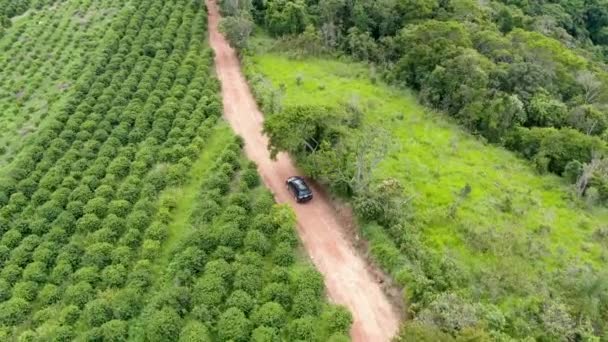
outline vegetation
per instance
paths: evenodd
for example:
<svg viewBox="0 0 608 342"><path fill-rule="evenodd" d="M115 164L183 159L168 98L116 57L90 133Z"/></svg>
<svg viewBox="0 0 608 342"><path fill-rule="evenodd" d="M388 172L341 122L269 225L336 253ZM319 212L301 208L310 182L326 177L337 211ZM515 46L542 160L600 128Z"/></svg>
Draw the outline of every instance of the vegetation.
<svg viewBox="0 0 608 342"><path fill-rule="evenodd" d="M70 1L56 4L55 10L32 12L16 21L0 41L0 67L3 76L0 80L0 125L4 128L0 134L0 167L10 162L26 143L33 139L30 135L37 131L42 121L61 109L74 90L74 85L78 79L84 76L80 72L93 61L94 53L98 48L108 25L123 5L122 2L78 1ZM11 7L0 5L0 10ZM19 1L8 1L14 5Z"/></svg>
<svg viewBox="0 0 608 342"><path fill-rule="evenodd" d="M11 18L22 14L31 8L40 9L44 8L45 6L53 4L57 0L0 0L0 38L4 28L11 27L12 23Z"/></svg>
<svg viewBox="0 0 608 342"><path fill-rule="evenodd" d="M2 134L8 147L0 171L0 340L33 341L165 341L278 339L320 341L347 332L351 319L348 311L325 304L322 276L296 256L297 238L291 211L274 204L271 195L261 189L255 166L244 161L238 141L218 118L222 110L218 81L211 75L212 53L204 44L206 12L200 0L133 0L127 1L69 0L58 3L54 11L32 12L16 21L1 39L3 76L0 86L1 119L11 123ZM15 103L14 89L22 89L33 95ZM32 126L23 142L18 140L19 129Z"/></svg>
<svg viewBox="0 0 608 342"><path fill-rule="evenodd" d="M604 235L608 212L587 200L580 201L576 189L561 178L549 174L539 175L535 167L506 151L472 137L444 118L419 106L413 96L379 82L374 71L361 64L311 58L297 60L272 52L261 53L245 59L247 73L256 95L264 108L280 108L274 112L268 111L265 128L271 140L271 151L287 150L295 157L305 171L331 186L335 193L350 196L360 218L361 234L370 241L369 249L376 260L405 290L406 299L416 321L405 326L399 338L404 341L503 340L533 338L539 340L592 339L606 335L607 294L605 264L607 250ZM263 37L249 42L258 51L268 50L274 43Z"/></svg>
<svg viewBox="0 0 608 342"><path fill-rule="evenodd" d="M522 2L489 1L482 4L468 0L437 1L433 0L400 1L338 0L305 1L301 0L239 1L224 0L227 8L240 4L241 11L249 11L259 25L272 35L281 39L281 49L296 51L296 55L347 54L357 60L368 62L390 83L411 88L417 91L422 102L451 116L470 131L493 143L500 144L533 160L540 172L566 173L566 165L588 164L606 157L608 150L608 95L606 66L608 41L602 37L608 32L608 14L603 1L586 1L575 4L563 0L549 4ZM607 173L594 172L595 184L605 184L608 179ZM608 197L604 186L588 185L603 198Z"/></svg>
<svg viewBox="0 0 608 342"><path fill-rule="evenodd" d="M608 29L606 3L599 1L561 1L547 2L449 0L383 1L304 0L224 1L250 13L265 36L242 45L249 77L261 106L268 115L264 130L270 137L270 152L288 151L308 174L327 183L338 194L348 196L362 221L364 235L371 240L370 251L404 288L417 322L404 327L401 340L507 340L514 339L559 340L596 340L608 337L608 292L604 265L606 257L605 231L607 195L608 104L607 41L602 38ZM413 89L422 103L442 113L432 115L414 102L405 87ZM531 161L532 168L501 149L489 147L487 142L504 147ZM474 139L444 121L444 114L478 138ZM365 64L331 62L332 57L359 61ZM379 83L381 78L399 91ZM545 173L563 176L560 180Z"/></svg>
<svg viewBox="0 0 608 342"><path fill-rule="evenodd" d="M223 147L212 162L182 191L165 191L158 202L168 204L166 208L175 220L169 225L179 230L179 236L170 230L165 249L167 255L161 254L150 285L140 292L141 299L148 298L139 315L131 321L130 338L137 340L172 341L179 335L181 339L189 341L195 336L202 341L227 340L242 341L270 339L324 341L334 334L342 334L348 331L352 318L343 308L329 306L323 302L324 287L322 277L311 266L296 260L295 248L298 242L295 230L295 219L289 208L275 204L270 193L259 187L259 182L251 182L251 175L256 166L243 160L238 143L227 139L233 136L224 128L213 143L214 148ZM188 201L176 201L177 194L195 198ZM311 324L306 328L296 328L303 319ZM187 212L186 221L181 221Z"/></svg>

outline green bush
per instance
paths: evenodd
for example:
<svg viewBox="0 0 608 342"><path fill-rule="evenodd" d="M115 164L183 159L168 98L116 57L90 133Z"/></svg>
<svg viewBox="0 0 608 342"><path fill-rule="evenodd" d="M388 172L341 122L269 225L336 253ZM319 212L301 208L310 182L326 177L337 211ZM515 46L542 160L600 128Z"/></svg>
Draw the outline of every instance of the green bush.
<svg viewBox="0 0 608 342"><path fill-rule="evenodd" d="M128 284L130 284L136 287L145 288L151 284L153 280L153 276L152 265L150 261L145 259L137 261L129 274Z"/></svg>
<svg viewBox="0 0 608 342"><path fill-rule="evenodd" d="M120 179L128 175L131 161L129 160L125 157L118 157L112 161L108 167L107 172L111 174L117 175Z"/></svg>
<svg viewBox="0 0 608 342"><path fill-rule="evenodd" d="M310 316L306 316L301 318L298 318L290 322L287 328L289 340L296 341L312 341L316 339L316 335L317 325L315 318Z"/></svg>
<svg viewBox="0 0 608 342"><path fill-rule="evenodd" d="M86 248L82 261L84 265L88 265L95 266L101 269L106 266L111 262L111 255L113 248L112 244L106 243L95 243Z"/></svg>
<svg viewBox="0 0 608 342"><path fill-rule="evenodd" d="M46 265L40 262L32 262L26 266L23 272L22 276L25 281L33 281L38 283L42 283L46 281Z"/></svg>
<svg viewBox="0 0 608 342"><path fill-rule="evenodd" d="M287 314L285 310L279 303L273 302L267 302L255 310L252 316L252 320L256 326L266 326L275 328L279 329L283 327L286 323L287 319Z"/></svg>
<svg viewBox="0 0 608 342"><path fill-rule="evenodd" d="M0 277L10 284L12 285L16 283L19 279L21 276L22 268L16 265L6 265L2 270L0 273Z"/></svg>
<svg viewBox="0 0 608 342"><path fill-rule="evenodd" d="M232 282L234 270L232 265L227 262L223 259L216 259L206 263L204 268L205 270L205 275L214 276L220 276L228 285Z"/></svg>
<svg viewBox="0 0 608 342"><path fill-rule="evenodd" d="M66 206L66 210L76 218L80 218L83 214L83 210L84 206L83 202L79 201L70 201Z"/></svg>
<svg viewBox="0 0 608 342"><path fill-rule="evenodd" d="M318 316L321 310L321 299L313 290L307 289L296 293L293 299L292 309L292 313L295 317L314 316Z"/></svg>
<svg viewBox="0 0 608 342"><path fill-rule="evenodd" d="M431 325L426 325L420 322L412 322L404 325L396 338L396 341L401 342L451 342L455 340L449 335L443 332L435 326Z"/></svg>
<svg viewBox="0 0 608 342"><path fill-rule="evenodd" d="M295 292L299 292L309 290L316 295L319 296L323 295L325 289L323 280L322 276L319 272L312 268L306 268L300 269L295 272L292 279L293 287Z"/></svg>
<svg viewBox="0 0 608 342"><path fill-rule="evenodd" d="M244 237L244 233L236 224L232 223L227 224L219 225L213 228L218 240L219 244L225 246L237 249L241 247L243 242Z"/></svg>
<svg viewBox="0 0 608 342"><path fill-rule="evenodd" d="M86 214L80 218L77 222L76 227L78 232L85 233L90 233L95 231L101 228L102 224L101 220L97 216L93 214Z"/></svg>
<svg viewBox="0 0 608 342"><path fill-rule="evenodd" d="M94 195L98 198L103 198L107 201L111 200L114 196L115 190L112 186L107 184L102 184L104 185L100 185L97 189L95 189Z"/></svg>
<svg viewBox="0 0 608 342"><path fill-rule="evenodd" d="M11 298L11 299L0 304L0 324L8 326L14 326L19 324L26 318L28 313L29 313L30 307L28 303L25 299L21 298Z"/></svg>
<svg viewBox="0 0 608 342"><path fill-rule="evenodd" d="M246 317L244 313L236 308L230 308L220 315L217 325L218 337L222 340L233 340L236 342L244 342L249 340L251 329L251 322Z"/></svg>
<svg viewBox="0 0 608 342"><path fill-rule="evenodd" d="M242 192L238 192L231 194L228 199L228 204L231 205L242 208L248 213L251 209L251 205L249 196L246 193Z"/></svg>
<svg viewBox="0 0 608 342"><path fill-rule="evenodd" d="M194 321L190 321L185 325L181 331L180 335L179 342L211 342L212 340L209 330L203 323L198 322Z"/></svg>
<svg viewBox="0 0 608 342"><path fill-rule="evenodd" d="M139 230L130 228L132 229L127 230L119 240L119 244L124 245L125 245L131 248L135 248L138 247L141 241L142 234Z"/></svg>
<svg viewBox="0 0 608 342"><path fill-rule="evenodd" d="M272 302L276 302L280 304L287 309L291 307L292 301L292 295L289 288L288 284L275 282L269 284L264 287L259 297L261 301Z"/></svg>
<svg viewBox="0 0 608 342"><path fill-rule="evenodd" d="M11 297L12 289L12 287L10 283L3 279L0 279L0 302L4 302L5 301Z"/></svg>
<svg viewBox="0 0 608 342"><path fill-rule="evenodd" d="M197 320L209 325L214 323L216 318L220 315L219 308L213 307L209 307L205 305L197 305L193 307L191 312L192 316Z"/></svg>
<svg viewBox="0 0 608 342"><path fill-rule="evenodd" d="M261 326L253 330L251 336L251 342L276 342L280 341L279 335L277 329L269 327Z"/></svg>
<svg viewBox="0 0 608 342"><path fill-rule="evenodd" d="M154 221L146 230L145 237L149 239L160 241L164 241L167 238L168 234L168 229L167 225L161 222L158 221Z"/></svg>
<svg viewBox="0 0 608 342"><path fill-rule="evenodd" d="M54 260L57 254L56 252L57 246L55 243L49 241L40 245L36 248L32 254L32 261L41 263L45 267L49 266ZM2 259L1 255L2 255L1 251L0 252L0 264ZM0 251L2 248L0 246Z"/></svg>
<svg viewBox="0 0 608 342"><path fill-rule="evenodd" d="M274 249L272 253L272 259L274 263L280 266L288 266L292 265L295 261L295 253L292 247L287 243L279 243Z"/></svg>
<svg viewBox="0 0 608 342"><path fill-rule="evenodd" d="M608 150L605 145L599 138L586 135L575 130L566 128L559 129L551 128L535 128L529 129L523 128L519 128L507 139L506 144L509 148L519 152L529 159L536 159L543 157L547 159L547 167L549 171L559 174L563 173L568 163L575 160L584 163L589 162L595 153L604 153Z"/></svg>
<svg viewBox="0 0 608 342"><path fill-rule="evenodd" d="M143 304L143 300L141 292L137 288L131 287L126 287L117 291L112 299L111 307L112 307L115 318L122 320L128 320L136 316L139 312Z"/></svg>
<svg viewBox="0 0 608 342"><path fill-rule="evenodd" d="M79 308L75 305L68 305L63 308L59 313L59 321L63 323L68 325L73 324L79 319L81 312Z"/></svg>
<svg viewBox="0 0 608 342"><path fill-rule="evenodd" d="M141 252L142 258L147 259L153 260L157 258L159 256L161 247L159 241L155 240L145 239L142 244L142 250Z"/></svg>
<svg viewBox="0 0 608 342"><path fill-rule="evenodd" d="M95 292L93 288L89 283L81 281L73 285L69 285L66 289L64 295L64 300L69 304L73 304L79 307L79 308L83 308L85 304L89 302L94 296Z"/></svg>
<svg viewBox="0 0 608 342"><path fill-rule="evenodd" d="M148 341L156 341L160 342L167 341L174 341L181 331L181 320L178 314L174 310L167 308L154 311L146 318L145 336Z"/></svg>
<svg viewBox="0 0 608 342"><path fill-rule="evenodd" d="M21 298L26 300L31 303L38 295L38 283L31 281L21 281L23 282L18 282L14 284L12 291L12 298Z"/></svg>
<svg viewBox="0 0 608 342"><path fill-rule="evenodd" d="M14 248L18 245L22 238L22 234L17 230L16 229L12 229L3 234L3 235L0 241L1 244L8 247L9 248Z"/></svg>
<svg viewBox="0 0 608 342"><path fill-rule="evenodd" d="M103 228L109 230L114 236L118 236L123 234L126 229L127 224L125 219L114 214L109 214L104 218L102 225Z"/></svg>
<svg viewBox="0 0 608 342"><path fill-rule="evenodd" d="M87 323L88 325L96 327L101 325L111 320L112 318L112 309L110 305L107 300L103 299L94 299L86 304L83 311L83 318Z"/></svg>
<svg viewBox="0 0 608 342"><path fill-rule="evenodd" d="M112 250L111 257L112 263L115 264L120 264L127 265L131 264L132 258L132 252L130 248L126 246L118 246Z"/></svg>
<svg viewBox="0 0 608 342"><path fill-rule="evenodd" d="M71 192L69 199L71 201L76 201L80 202L85 203L92 199L94 195L90 188L88 186L84 185L80 185Z"/></svg>
<svg viewBox="0 0 608 342"><path fill-rule="evenodd" d="M131 203L125 200L112 200L108 205L108 214L113 214L119 217L123 218L127 216L131 209Z"/></svg>
<svg viewBox="0 0 608 342"><path fill-rule="evenodd" d="M52 283L56 284L60 284L68 277L72 274L73 270L72 265L68 262L58 262L51 272L49 279Z"/></svg>
<svg viewBox="0 0 608 342"><path fill-rule="evenodd" d="M208 223L212 221L214 217L218 215L221 211L221 206L215 201L211 199L204 199L200 202L199 202L196 208L196 218L202 222ZM194 222L197 223L199 222Z"/></svg>
<svg viewBox="0 0 608 342"><path fill-rule="evenodd" d="M238 266L235 272L233 285L235 289L240 289L254 296L261 290L263 283L263 277L262 270L258 267L248 264L243 265L238 265Z"/></svg>
<svg viewBox="0 0 608 342"><path fill-rule="evenodd" d="M226 299L225 306L229 308L233 307L238 309L246 314L247 314L253 309L255 302L251 295L246 292L242 290L236 290Z"/></svg>
<svg viewBox="0 0 608 342"><path fill-rule="evenodd" d="M118 288L124 285L127 275L127 269L124 265L120 264L116 264L114 265L110 265L104 268L101 274L101 280L104 287L114 287Z"/></svg>
<svg viewBox="0 0 608 342"><path fill-rule="evenodd" d="M202 304L208 306L218 306L223 302L228 290L225 282L219 275L206 275L197 280L192 292L193 304Z"/></svg>
<svg viewBox="0 0 608 342"><path fill-rule="evenodd" d="M51 199L51 193L49 190L45 189L38 189L33 195L32 194L31 203L35 205L35 206L39 206L43 204L50 199Z"/></svg>
<svg viewBox="0 0 608 342"><path fill-rule="evenodd" d="M340 333L347 334L350 328L353 321L352 315L345 307L341 306L333 306L328 310L321 315L321 319L327 326L328 331L332 333Z"/></svg>
<svg viewBox="0 0 608 342"><path fill-rule="evenodd" d="M206 255L202 250L193 247L189 247L184 250L177 253L168 267L168 273L175 278L175 279L185 283L191 283L193 276L203 269Z"/></svg>
<svg viewBox="0 0 608 342"><path fill-rule="evenodd" d="M19 335L18 341L21 342L28 342L35 341L37 337L37 335L34 331L30 330L26 330Z"/></svg>
<svg viewBox="0 0 608 342"><path fill-rule="evenodd" d="M53 284L46 284L40 291L38 294L38 300L42 303L46 305L48 305L52 304L56 302L61 299L61 294L58 286L57 286Z"/></svg>
<svg viewBox="0 0 608 342"><path fill-rule="evenodd" d="M253 165L249 165L241 174L241 177L249 189L252 189L256 187L261 183L259 175L257 171L257 166Z"/></svg>
<svg viewBox="0 0 608 342"><path fill-rule="evenodd" d="M244 241L244 246L245 250L256 252L262 255L266 255L270 250L272 246L270 242L263 233L257 230L251 230L247 232ZM276 256L281 259L282 259L282 256Z"/></svg>
<svg viewBox="0 0 608 342"><path fill-rule="evenodd" d="M100 330L100 334L104 341L112 341L117 342L128 341L128 322L120 320L111 320L101 325Z"/></svg>
<svg viewBox="0 0 608 342"><path fill-rule="evenodd" d="M93 214L99 218L104 218L107 212L107 199L103 197L95 197L87 202L83 209L85 214Z"/></svg>

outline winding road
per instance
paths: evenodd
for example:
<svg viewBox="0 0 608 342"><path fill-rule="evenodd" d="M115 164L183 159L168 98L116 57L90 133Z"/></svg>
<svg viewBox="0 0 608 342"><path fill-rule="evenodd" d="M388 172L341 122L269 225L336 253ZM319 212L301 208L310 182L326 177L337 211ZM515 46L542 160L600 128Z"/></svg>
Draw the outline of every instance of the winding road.
<svg viewBox="0 0 608 342"><path fill-rule="evenodd" d="M355 250L347 237L347 229L340 224L340 217L329 200L320 189L312 187L316 196L314 200L304 205L296 204L285 188L285 181L288 177L300 173L286 154L280 154L275 161L271 160L267 149L268 139L262 134L263 116L259 110L241 70L239 58L218 29L220 16L217 4L214 0L207 0L209 15L209 36L211 46L215 52L215 62L217 75L221 83L225 119L229 122L235 132L245 140L245 154L258 165L258 170L265 184L273 193L278 203L289 203L293 208L297 217L298 225L297 229L303 245L317 269L323 274L328 296L332 302L346 306L353 315L354 321L351 331L351 339L356 342L363 341L378 342L389 341L397 332L399 325L399 314L382 290L380 285L370 271L365 261Z"/></svg>

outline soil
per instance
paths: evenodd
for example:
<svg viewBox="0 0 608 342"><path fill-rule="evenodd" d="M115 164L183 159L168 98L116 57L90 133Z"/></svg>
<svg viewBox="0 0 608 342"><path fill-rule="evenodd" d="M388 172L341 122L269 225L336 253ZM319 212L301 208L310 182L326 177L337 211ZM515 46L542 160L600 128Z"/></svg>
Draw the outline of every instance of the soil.
<svg viewBox="0 0 608 342"><path fill-rule="evenodd" d="M389 341L398 332L400 317L399 310L383 292L384 282L353 246L352 228L343 223L354 221L344 217L345 213L336 211L330 199L317 184L311 183L315 197L312 201L306 204L297 204L286 189L285 181L288 177L300 174L287 154L279 154L275 160L271 160L267 147L268 139L262 134L263 116L259 110L241 70L239 60L235 52L218 30L220 15L217 5L214 0L207 0L209 15L209 37L211 46L215 52L216 73L221 83L225 118L237 133L245 140L245 154L258 165L258 170L265 184L274 195L277 202L290 204L297 217L298 224L297 229L304 247L315 266L324 276L327 293L332 302L346 306L352 312L354 321L351 330L352 341L371 341L376 342Z"/></svg>

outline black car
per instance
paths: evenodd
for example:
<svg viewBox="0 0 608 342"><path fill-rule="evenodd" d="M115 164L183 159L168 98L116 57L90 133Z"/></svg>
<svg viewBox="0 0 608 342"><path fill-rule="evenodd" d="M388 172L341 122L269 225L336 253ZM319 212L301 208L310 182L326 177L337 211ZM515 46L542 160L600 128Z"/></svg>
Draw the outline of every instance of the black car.
<svg viewBox="0 0 608 342"><path fill-rule="evenodd" d="M309 201L313 198L313 194L311 190L302 177L294 176L287 179L286 184L288 189L294 196L297 202L300 203Z"/></svg>

